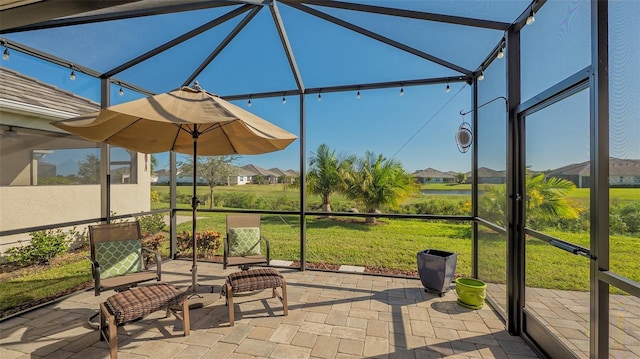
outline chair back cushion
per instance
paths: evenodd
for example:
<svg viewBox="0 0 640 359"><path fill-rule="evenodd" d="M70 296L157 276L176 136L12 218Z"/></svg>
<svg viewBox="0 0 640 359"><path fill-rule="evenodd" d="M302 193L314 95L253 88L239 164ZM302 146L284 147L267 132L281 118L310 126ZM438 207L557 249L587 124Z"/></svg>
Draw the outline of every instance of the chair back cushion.
<svg viewBox="0 0 640 359"><path fill-rule="evenodd" d="M142 265L141 242L138 240L124 240L122 241L115 241L96 243L96 251L95 255L97 260L101 267L101 278L107 278L129 274L142 271Z"/></svg>
<svg viewBox="0 0 640 359"><path fill-rule="evenodd" d="M229 256L261 255L260 240L260 227L238 227L229 229Z"/></svg>

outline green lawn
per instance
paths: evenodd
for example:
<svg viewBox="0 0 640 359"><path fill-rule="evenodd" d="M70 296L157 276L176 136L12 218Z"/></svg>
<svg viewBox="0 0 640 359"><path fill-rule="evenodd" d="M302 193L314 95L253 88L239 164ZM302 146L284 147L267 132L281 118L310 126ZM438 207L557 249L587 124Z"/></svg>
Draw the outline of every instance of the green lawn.
<svg viewBox="0 0 640 359"><path fill-rule="evenodd" d="M469 223L436 222L413 219L379 219L377 225L362 224L363 219L337 217L326 219L308 216L306 226L306 259L308 263L339 265L353 265L384 269L391 269L405 273L417 271L416 256L419 251L432 248L458 253L457 272L461 275L471 275L471 227ZM81 255L52 266L31 270L18 277L5 276L0 278L0 312L17 307L24 303L32 303L91 284L90 265ZM534 287L587 291L589 287L589 259L569 254L535 239L527 239L527 285ZM300 224L298 215L262 215L263 234L271 240L272 258L277 259L298 261L300 256L300 243L299 238ZM505 236L494 233L481 226L478 248L480 277L489 282L504 283L506 276L506 241ZM611 235L610 239L611 253L611 270L640 282L640 237ZM292 189L283 190L282 185L254 185L246 186L216 187L217 193L253 191L263 201L275 201L284 196L292 200L298 200L298 193ZM225 214L198 212L198 232L207 229L225 233ZM548 234L588 248L589 234L547 231ZM611 189L612 201L629 202L640 197L640 189ZM466 189L469 185L428 185L428 189ZM574 198L588 201L588 191L580 189L574 192ZM191 196L191 187L178 187L178 195L187 198ZM336 195L333 202L338 206L349 206L348 200ZM163 195L168 194L168 186L153 186L153 190ZM191 230L191 222L178 225L178 231ZM319 205L319 200L313 196L309 199L310 206ZM198 194L203 195L209 192L206 187L198 187ZM157 203L158 208L166 208L167 204ZM190 216L189 212L179 212L180 216ZM179 207L190 208L186 202ZM163 252L168 253L167 243Z"/></svg>

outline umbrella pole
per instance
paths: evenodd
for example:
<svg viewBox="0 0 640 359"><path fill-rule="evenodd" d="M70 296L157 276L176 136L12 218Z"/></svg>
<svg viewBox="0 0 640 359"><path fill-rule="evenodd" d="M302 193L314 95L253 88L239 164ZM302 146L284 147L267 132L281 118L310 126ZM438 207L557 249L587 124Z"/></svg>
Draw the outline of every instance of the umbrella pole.
<svg viewBox="0 0 640 359"><path fill-rule="evenodd" d="M192 134L193 138L193 194L191 203L192 205L192 264L191 273L192 271L192 284L191 289L192 293L196 293L197 283L197 250L196 227L197 208L198 204L197 193L197 141L199 133L195 127Z"/></svg>

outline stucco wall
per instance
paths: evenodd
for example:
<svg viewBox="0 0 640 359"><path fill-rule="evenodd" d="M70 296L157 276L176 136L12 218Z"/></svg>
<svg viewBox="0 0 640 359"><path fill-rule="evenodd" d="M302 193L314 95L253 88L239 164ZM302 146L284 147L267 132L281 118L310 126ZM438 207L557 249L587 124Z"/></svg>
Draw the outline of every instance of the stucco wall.
<svg viewBox="0 0 640 359"><path fill-rule="evenodd" d="M101 214L100 204L100 185L60 185L56 186L0 186L0 231L25 228L77 221L92 218L99 218ZM143 212L150 210L150 186L149 171L144 171L144 155L138 154L138 184L115 184L111 186L111 213L124 214ZM30 238L27 234L0 237L0 254L12 246L18 245L17 241L25 241ZM77 229L82 232L86 227L78 226Z"/></svg>

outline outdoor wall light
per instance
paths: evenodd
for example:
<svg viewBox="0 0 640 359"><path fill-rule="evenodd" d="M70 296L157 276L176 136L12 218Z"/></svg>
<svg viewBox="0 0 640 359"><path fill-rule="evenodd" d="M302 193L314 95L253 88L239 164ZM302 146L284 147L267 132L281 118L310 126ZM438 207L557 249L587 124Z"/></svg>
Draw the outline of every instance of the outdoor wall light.
<svg viewBox="0 0 640 359"><path fill-rule="evenodd" d="M8 48L5 48L4 53L3 51L2 59L6 61L8 61L10 58L10 53Z"/></svg>
<svg viewBox="0 0 640 359"><path fill-rule="evenodd" d="M485 80L484 79L484 75L483 71L481 71L477 78L478 80L479 81Z"/></svg>
<svg viewBox="0 0 640 359"><path fill-rule="evenodd" d="M7 126L10 127L2 133L2 137L10 138L14 138L18 137L18 132L14 130L15 129L11 126Z"/></svg>
<svg viewBox="0 0 640 359"><path fill-rule="evenodd" d="M535 21L534 13L532 7L530 10L530 13L526 20L526 25L532 25Z"/></svg>
<svg viewBox="0 0 640 359"><path fill-rule="evenodd" d="M451 89L449 84L448 82L445 89L445 93L450 93Z"/></svg>

